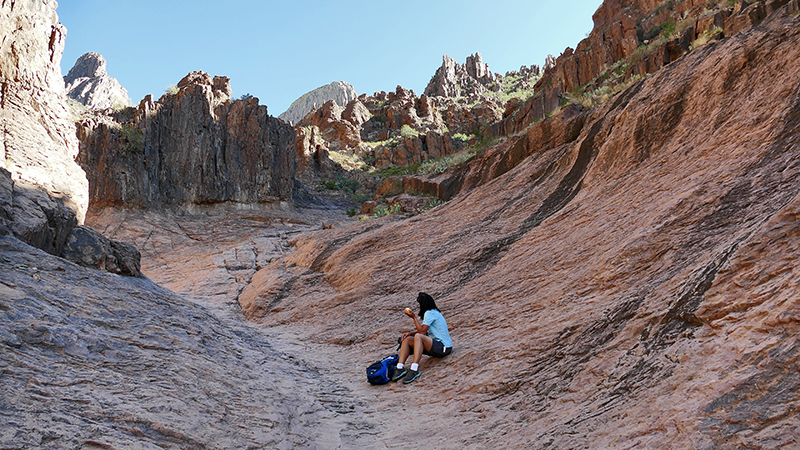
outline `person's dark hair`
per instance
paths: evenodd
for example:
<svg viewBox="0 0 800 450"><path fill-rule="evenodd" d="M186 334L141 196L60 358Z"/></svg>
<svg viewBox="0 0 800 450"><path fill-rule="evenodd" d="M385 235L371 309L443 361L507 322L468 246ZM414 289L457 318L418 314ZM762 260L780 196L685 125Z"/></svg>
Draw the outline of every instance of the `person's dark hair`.
<svg viewBox="0 0 800 450"><path fill-rule="evenodd" d="M424 292L419 292L417 300L420 306L419 318L423 321L425 313L429 310L439 310L435 303L433 298L428 294Z"/></svg>

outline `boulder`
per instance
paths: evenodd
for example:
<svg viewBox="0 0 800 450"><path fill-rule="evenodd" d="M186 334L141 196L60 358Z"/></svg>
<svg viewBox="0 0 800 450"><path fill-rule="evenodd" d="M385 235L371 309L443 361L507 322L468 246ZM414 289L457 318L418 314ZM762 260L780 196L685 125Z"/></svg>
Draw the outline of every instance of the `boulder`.
<svg viewBox="0 0 800 450"><path fill-rule="evenodd" d="M13 181L9 172L0 167L0 235L11 235L31 246L42 250L53 255L60 256L84 266L115 273L132 276L140 276L140 256L136 247L129 243L109 239L93 229L83 225L78 225L75 212L64 205L60 199L53 197L35 186Z"/></svg>
<svg viewBox="0 0 800 450"><path fill-rule="evenodd" d="M73 231L68 238L60 256L71 261L83 266L119 274L137 277L141 275L140 268L141 257L137 248L132 244L114 240L105 237L99 232L88 226L78 225Z"/></svg>

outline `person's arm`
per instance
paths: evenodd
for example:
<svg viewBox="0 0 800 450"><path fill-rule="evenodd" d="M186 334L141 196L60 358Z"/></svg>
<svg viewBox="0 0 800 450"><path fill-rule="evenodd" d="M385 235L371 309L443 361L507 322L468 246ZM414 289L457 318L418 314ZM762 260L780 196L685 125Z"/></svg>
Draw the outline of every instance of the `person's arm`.
<svg viewBox="0 0 800 450"><path fill-rule="evenodd" d="M424 335L428 332L429 326L424 324L420 323L418 318L413 312L409 311L404 311L405 314L413 319L416 330L416 332L420 333ZM404 336L412 336L416 333L405 333Z"/></svg>

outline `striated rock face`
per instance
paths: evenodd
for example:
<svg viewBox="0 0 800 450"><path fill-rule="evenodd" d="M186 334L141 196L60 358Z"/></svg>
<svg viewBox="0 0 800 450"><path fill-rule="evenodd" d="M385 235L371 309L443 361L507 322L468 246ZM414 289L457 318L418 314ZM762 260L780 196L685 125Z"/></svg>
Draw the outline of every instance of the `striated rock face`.
<svg viewBox="0 0 800 450"><path fill-rule="evenodd" d="M227 202L252 204L292 200L295 166L293 146L294 130L286 123L269 115L266 106L258 105L258 98L230 100L230 84L226 77L212 77L202 72L192 72L179 82L177 93L164 95L156 102L148 95L138 106L111 116L101 116L85 119L78 123L78 136L81 142L79 160L91 182L90 196L93 208L116 205L145 207L186 206Z"/></svg>
<svg viewBox="0 0 800 450"><path fill-rule="evenodd" d="M414 402L406 388L388 389L375 405L405 427L383 437L399 441L431 425L415 422L420 407L437 420L436 435L427 435L428 442L455 442L466 448L790 448L797 445L800 397L800 329L798 293L800 242L800 19L794 3L756 26L695 50L591 110L567 108L473 165L463 176L480 178L473 188L425 214L402 220L391 218L299 236L293 253L258 272L239 298L244 312L267 325L290 328L301 342L340 343L339 359L369 361L376 348L391 348L398 332L410 326L402 312L421 290L432 293L447 320L456 346L452 355L441 360L424 359L418 387L425 390L424 401Z"/></svg>
<svg viewBox="0 0 800 450"><path fill-rule="evenodd" d="M117 109L130 106L131 102L126 89L122 87L116 79L108 75L106 68L106 61L99 53L89 52L80 57L64 79L67 95L91 109L101 109L112 108Z"/></svg>
<svg viewBox="0 0 800 450"><path fill-rule="evenodd" d="M300 360L295 354L275 349L267 336L248 326L213 316L207 309L189 302L145 278L124 278L83 268L33 248L9 236L0 236L0 392L0 445L9 448L377 448L376 438L382 431L378 423L365 417L366 405L352 398L337 380Z"/></svg>
<svg viewBox="0 0 800 450"><path fill-rule="evenodd" d="M301 120L310 112L315 109L319 108L331 100L338 106L343 107L353 100L357 98L358 94L353 86L343 81L336 81L308 92L293 102L288 109L277 117L295 125Z"/></svg>
<svg viewBox="0 0 800 450"><path fill-rule="evenodd" d="M443 56L443 64L436 72L425 89L424 95L456 98L476 94L481 94L489 90L497 90L501 87L497 84L498 76L489 70L488 64L483 63L481 53L476 53L468 57L464 65L460 65L452 58L446 55Z"/></svg>
<svg viewBox="0 0 800 450"><path fill-rule="evenodd" d="M22 181L39 186L51 195L63 198L64 203L75 211L79 222L83 222L88 203L88 183L84 172L74 160L79 150L71 114L67 107L60 65L66 31L58 21L55 0L45 0L40 2L22 1L0 3L0 60L0 148L4 168L10 172L14 180Z"/></svg>
<svg viewBox="0 0 800 450"><path fill-rule="evenodd" d="M697 45L698 40L705 41L731 36L758 23L771 14L788 4L797 4L794 0L772 0L724 2L708 2L704 0L663 1L653 0L604 1L593 16L594 24L592 32L574 48L567 48L556 60L548 56L543 75L535 86L536 94L514 114L495 127L495 132L510 134L522 131L532 122L540 120L570 100L575 91L591 90L607 83L610 78L622 82L653 73L680 58Z"/></svg>

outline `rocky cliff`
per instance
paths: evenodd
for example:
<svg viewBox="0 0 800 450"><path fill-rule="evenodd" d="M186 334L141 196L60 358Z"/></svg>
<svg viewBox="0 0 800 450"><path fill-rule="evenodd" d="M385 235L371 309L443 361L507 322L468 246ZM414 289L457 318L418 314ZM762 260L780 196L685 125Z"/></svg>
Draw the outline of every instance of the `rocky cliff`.
<svg viewBox="0 0 800 450"><path fill-rule="evenodd" d="M89 52L80 57L64 78L67 94L71 98L91 109L104 109L111 108L118 109L130 106L131 102L126 89L122 87L116 79L108 75L105 60L99 53Z"/></svg>
<svg viewBox="0 0 800 450"><path fill-rule="evenodd" d="M268 325L292 329L300 341L341 344L341 359L369 361L376 348L391 348L399 330L410 326L402 312L421 290L432 293L447 319L455 342L454 354L442 360L424 359L418 388L427 394L415 402L405 386L387 390L377 405L404 426L387 437L399 440L410 434L424 440L474 448L790 448L797 445L800 397L797 288L798 222L800 211L800 16L797 2L789 2L758 25L699 47L591 109L574 105L544 120L518 138L490 150L468 175L482 180L426 214L405 219L387 218L352 227L308 234L295 239L296 251L257 273L239 299L245 314ZM436 433L426 433L431 424L418 421L417 406L436 419Z"/></svg>
<svg viewBox="0 0 800 450"><path fill-rule="evenodd" d="M466 64L460 65L452 58L446 55L443 56L443 64L434 74L423 93L428 96L451 97L455 98L463 96L482 94L489 90L500 91L500 86L498 82L499 76L490 71L488 65L484 63L480 53L476 53L467 57Z"/></svg>
<svg viewBox="0 0 800 450"><path fill-rule="evenodd" d="M586 103L586 97L607 99L610 93L650 74L675 61L693 49L715 39L731 36L758 23L771 14L791 2L786 0L736 1L710 2L702 0L661 1L655 0L605 1L593 15L594 25L592 32L573 49L569 47L556 59L547 65L542 77L534 87L535 95L520 108L495 127L495 133L511 134L521 131L531 123L542 119L565 104L577 101Z"/></svg>
<svg viewBox="0 0 800 450"><path fill-rule="evenodd" d="M183 206L223 203L255 204L291 200L294 183L294 130L286 123L269 115L266 106L259 105L257 97L232 101L229 80L225 77L212 77L202 72L192 72L179 82L176 94L166 94L156 101L148 95L138 106L106 116L101 114L81 120L78 124L80 147L79 161L86 171L90 182L90 198L93 209L116 205L142 207Z"/></svg>
<svg viewBox="0 0 800 450"><path fill-rule="evenodd" d="M88 204L88 182L81 168L74 160L79 152L72 115L67 106L60 66L66 31L58 21L55 11L57 3L53 0L35 1L0 2L0 35L4 36L0 44L0 120L3 157L3 167L9 171L14 180L35 184L54 196L63 198L64 202L76 212L79 222L83 222Z"/></svg>
<svg viewBox="0 0 800 450"><path fill-rule="evenodd" d="M277 117L288 122L292 125L296 124L306 116L309 112L320 107L327 102L332 101L340 107L347 105L350 101L354 100L358 95L354 87L346 82L341 81L337 81L313 90L303 95L292 103L289 108Z"/></svg>

